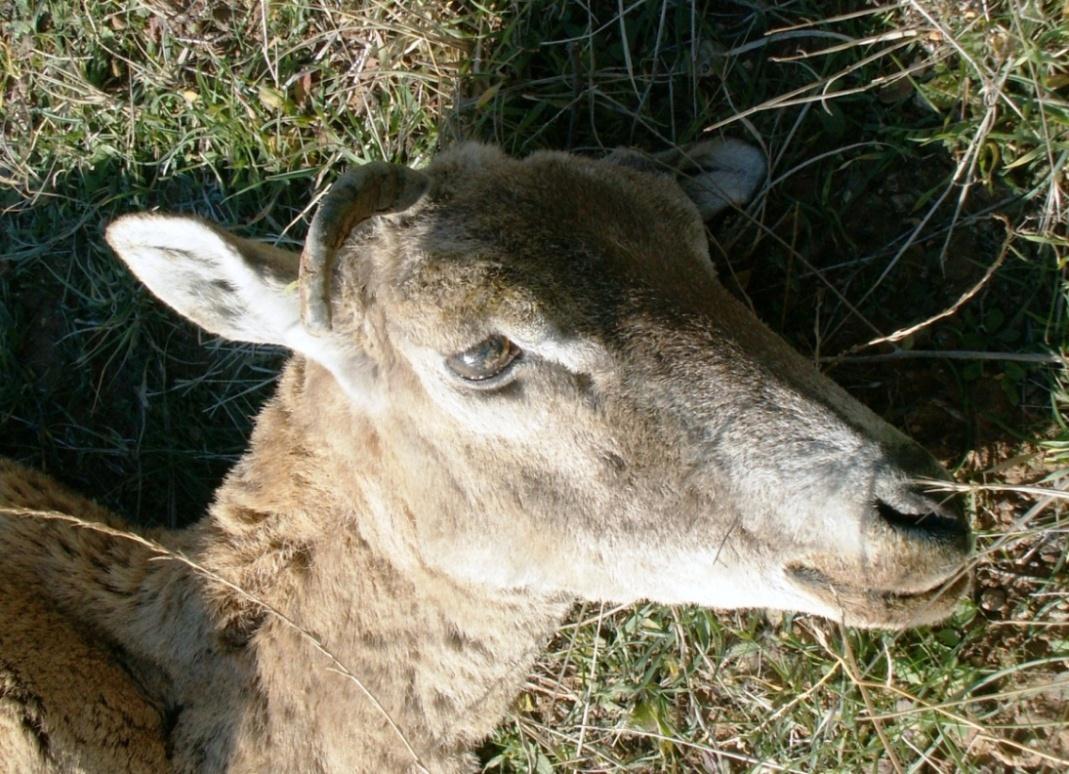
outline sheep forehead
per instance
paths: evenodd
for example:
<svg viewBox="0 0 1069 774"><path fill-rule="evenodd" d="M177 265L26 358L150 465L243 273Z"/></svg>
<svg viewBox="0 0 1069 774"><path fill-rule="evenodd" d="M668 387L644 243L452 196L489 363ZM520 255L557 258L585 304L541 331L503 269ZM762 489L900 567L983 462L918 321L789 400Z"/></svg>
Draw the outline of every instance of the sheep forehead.
<svg viewBox="0 0 1069 774"><path fill-rule="evenodd" d="M507 318L516 325L548 324L563 329L604 325L606 315L614 316L630 303L639 287L670 301L693 295L696 286L707 289L713 275L706 249L704 230L693 207L671 179L560 154L544 154L520 162L498 157L479 167L430 169L433 181L429 202L416 213L395 218L390 225L396 263L388 281L402 306L455 324L464 321L477 325Z"/></svg>

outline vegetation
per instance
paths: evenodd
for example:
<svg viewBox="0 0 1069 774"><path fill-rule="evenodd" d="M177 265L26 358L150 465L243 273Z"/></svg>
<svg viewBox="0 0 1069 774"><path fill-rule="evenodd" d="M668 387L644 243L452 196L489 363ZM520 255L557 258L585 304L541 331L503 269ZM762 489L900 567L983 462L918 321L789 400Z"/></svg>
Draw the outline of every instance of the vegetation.
<svg viewBox="0 0 1069 774"><path fill-rule="evenodd" d="M759 315L859 397L934 450L968 490L978 534L976 592L945 625L900 635L850 631L812 617L583 605L553 643L508 720L480 752L488 770L1064 770L1069 764L1069 590L1066 488L1069 483L1067 217L1069 138L1069 6L1062 0L913 0L883 5L805 0L775 4L700 0L415 2L102 0L95 3L10 0L0 5L0 375L0 452L40 467L143 523L179 525L197 518L225 470L241 452L256 408L270 392L282 352L215 341L174 317L139 288L102 245L102 226L119 212L156 207L210 216L246 235L299 245L316 199L344 165L377 158L421 164L440 146L464 137L491 140L520 155L545 146L594 153L623 143L653 149L723 132L759 144L772 161L768 185L752 205L717 222L710 236L722 277Z"/></svg>

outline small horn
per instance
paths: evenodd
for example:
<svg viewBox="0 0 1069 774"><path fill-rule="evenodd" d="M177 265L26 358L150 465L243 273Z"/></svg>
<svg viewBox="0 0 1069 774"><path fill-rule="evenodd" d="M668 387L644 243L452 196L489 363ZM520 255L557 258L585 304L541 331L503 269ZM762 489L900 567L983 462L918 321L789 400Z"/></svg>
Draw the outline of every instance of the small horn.
<svg viewBox="0 0 1069 774"><path fill-rule="evenodd" d="M335 254L356 225L376 215L402 211L410 207L424 194L429 182L426 175L403 166L379 162L373 162L346 171L334 184L321 203L312 221L300 259L299 280L302 322L313 332L330 330L331 324L330 288Z"/></svg>

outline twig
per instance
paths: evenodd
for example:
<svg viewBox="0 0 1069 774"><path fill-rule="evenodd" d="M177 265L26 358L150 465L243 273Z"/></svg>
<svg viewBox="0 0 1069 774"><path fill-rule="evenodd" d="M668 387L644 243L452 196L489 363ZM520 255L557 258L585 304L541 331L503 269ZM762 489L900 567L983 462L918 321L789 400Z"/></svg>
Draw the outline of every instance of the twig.
<svg viewBox="0 0 1069 774"><path fill-rule="evenodd" d="M863 10L826 17L821 17L815 20L807 20L788 26L778 27L768 31L767 35L775 35L787 31L810 28L817 25L833 23L896 10L900 8L899 3L891 3L886 5L867 8Z"/></svg>
<svg viewBox="0 0 1069 774"><path fill-rule="evenodd" d="M783 63L794 62L835 53L855 47L870 45L883 42L917 37L918 33L916 30L894 30L889 32L860 39L846 38L846 42L836 46L832 46L814 51L803 52L792 56L770 57L771 61Z"/></svg>
<svg viewBox="0 0 1069 774"><path fill-rule="evenodd" d="M847 355L878 344L897 342L919 331L940 320L955 314L958 309L974 297L989 280L1004 261L1008 253L1013 236L1013 232L1010 224L1004 216L996 216L1006 226L1006 237L996 259L976 284L967 291L952 305L943 311L917 324L901 329L889 335L875 338L865 343L856 345L842 353Z"/></svg>
<svg viewBox="0 0 1069 774"><path fill-rule="evenodd" d="M844 41L849 45L857 42L848 36L843 34L825 31L785 31L780 33L768 33L764 37L721 51L716 51L711 55L721 58L735 57L786 39L795 38L829 38Z"/></svg>
<svg viewBox="0 0 1069 774"><path fill-rule="evenodd" d="M999 485L977 484L961 484L954 482L931 479L916 479L921 484L929 491L947 491L971 493L981 491L1013 492L1035 496L1069 500L1069 491L1031 485Z"/></svg>
<svg viewBox="0 0 1069 774"><path fill-rule="evenodd" d="M911 41L907 40L890 45L835 73L820 82L810 83L733 114L733 115L703 128L702 133L706 134L717 130L761 112L789 106L814 102L823 102L832 98L846 96L867 91L875 86L896 81L930 65L927 61L913 65L898 72L892 76L878 77L860 86L830 93L823 91L833 83L845 77L859 68L890 54L908 45ZM821 93L807 95L806 92L821 89Z"/></svg>
<svg viewBox="0 0 1069 774"><path fill-rule="evenodd" d="M819 362L855 362L883 362L910 359L942 359L1017 362L1039 364L1066 365L1066 356L1054 353L1015 353L965 350L898 350L889 353L852 356L837 355L821 357Z"/></svg>
<svg viewBox="0 0 1069 774"><path fill-rule="evenodd" d="M588 676L579 736L576 747L576 760L581 760L590 707L590 703L598 657L598 652L602 621L604 610L604 602L599 608L596 626L594 632L593 651Z"/></svg>
<svg viewBox="0 0 1069 774"><path fill-rule="evenodd" d="M766 769L801 774L800 770L761 760L747 755L725 750L675 737L671 737L663 734L627 727L613 729L613 734L650 738L665 742L706 752L731 759L752 764L762 769Z"/></svg>

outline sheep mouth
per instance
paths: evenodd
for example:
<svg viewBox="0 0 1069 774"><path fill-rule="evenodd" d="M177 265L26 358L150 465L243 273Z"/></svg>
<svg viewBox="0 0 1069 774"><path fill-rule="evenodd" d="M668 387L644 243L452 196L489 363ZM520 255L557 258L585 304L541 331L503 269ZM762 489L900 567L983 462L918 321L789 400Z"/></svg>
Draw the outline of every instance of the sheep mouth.
<svg viewBox="0 0 1069 774"><path fill-rule="evenodd" d="M818 569L803 565L795 565L787 568L787 576L805 591L838 612L842 621L849 625L870 628L900 629L937 622L947 617L971 586L971 574L962 567L952 569L941 579L926 589L905 591L859 585L832 578Z"/></svg>

